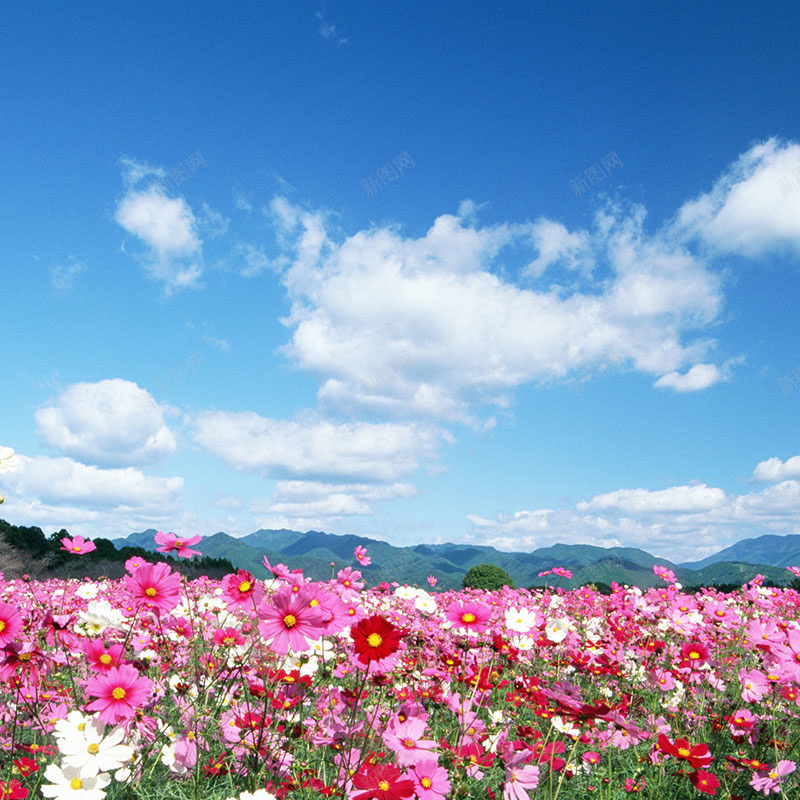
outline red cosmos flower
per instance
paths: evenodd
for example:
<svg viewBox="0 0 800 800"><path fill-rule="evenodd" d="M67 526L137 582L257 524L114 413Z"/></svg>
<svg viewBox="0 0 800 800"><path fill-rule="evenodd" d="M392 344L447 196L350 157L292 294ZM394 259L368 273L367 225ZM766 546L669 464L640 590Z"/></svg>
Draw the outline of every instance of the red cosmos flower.
<svg viewBox="0 0 800 800"><path fill-rule="evenodd" d="M699 642L686 642L681 649L681 666L689 666L695 668L707 662L710 655L709 649L703 644Z"/></svg>
<svg viewBox="0 0 800 800"><path fill-rule="evenodd" d="M0 603L0 647L3 647L12 641L23 629L23 621L17 609L10 605L4 603Z"/></svg>
<svg viewBox="0 0 800 800"><path fill-rule="evenodd" d="M5 781L0 780L0 800L22 800L28 796L28 790L20 784L19 780L13 779L7 785Z"/></svg>
<svg viewBox="0 0 800 800"><path fill-rule="evenodd" d="M84 554L96 550L96 546L92 541L85 539L81 535L77 535L72 539L65 537L60 540L62 545L61 550L77 554Z"/></svg>
<svg viewBox="0 0 800 800"><path fill-rule="evenodd" d="M199 551L193 550L188 546L197 544L201 541L202 537L198 535L186 538L181 538L172 533L166 533L159 531L154 538L155 542L161 546L157 548L157 552L169 553L174 551L178 557L191 557L195 555L202 555Z"/></svg>
<svg viewBox="0 0 800 800"><path fill-rule="evenodd" d="M14 765L24 777L40 770L39 766L35 760L25 757L21 757L14 760Z"/></svg>
<svg viewBox="0 0 800 800"><path fill-rule="evenodd" d="M163 562L153 564L147 563L137 568L133 574L124 576L125 585L135 602L145 605L158 611L168 612L177 606L180 601L179 595L181 576L177 573L173 573L169 565Z"/></svg>
<svg viewBox="0 0 800 800"><path fill-rule="evenodd" d="M87 682L86 693L90 696L98 698L87 706L87 711L100 711L99 720L112 725L122 720L131 719L140 705L150 697L152 685L148 678L140 677L138 670L129 665L122 665L111 669L108 673L91 678Z"/></svg>
<svg viewBox="0 0 800 800"><path fill-rule="evenodd" d="M678 737L673 745L663 733L658 736L658 746L662 752L679 759L686 760L695 770L709 766L713 760L713 756L711 755L707 744L702 743L692 747L687 740Z"/></svg>
<svg viewBox="0 0 800 800"><path fill-rule="evenodd" d="M413 780L402 777L403 773L396 766L389 764L378 764L373 766L368 766L365 772L356 774L353 778L353 783L356 789L364 789L364 792L351 796L352 800L401 800L412 797L415 792Z"/></svg>
<svg viewBox="0 0 800 800"><path fill-rule="evenodd" d="M716 776L712 773L701 770L697 770L689 775L690 780L698 791L712 795L716 795L716 788L719 787L720 783Z"/></svg>
<svg viewBox="0 0 800 800"><path fill-rule="evenodd" d="M403 632L380 615L374 615L361 621L351 629L350 635L353 640L358 659L363 664L382 659L398 651Z"/></svg>

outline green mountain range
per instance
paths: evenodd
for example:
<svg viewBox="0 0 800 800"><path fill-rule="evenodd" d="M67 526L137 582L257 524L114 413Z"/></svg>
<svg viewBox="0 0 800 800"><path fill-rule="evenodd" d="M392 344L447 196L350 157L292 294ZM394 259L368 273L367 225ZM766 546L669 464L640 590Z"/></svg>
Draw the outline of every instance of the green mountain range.
<svg viewBox="0 0 800 800"><path fill-rule="evenodd" d="M655 563L673 570L677 578L685 587L705 585L742 584L759 573L772 582L785 585L795 577L783 567L800 563L800 536L767 536L746 540L700 562L678 565L636 548L560 544L526 553L504 552L488 546L452 543L401 547L355 535L336 535L318 531L266 530L262 529L241 538L232 537L222 531L205 537L197 547L204 555L228 559L238 568L245 568L261 579L269 575L262 561L265 555L272 565L282 563L293 569L301 569L305 575L315 580L325 580L347 565L358 569L370 587L384 581L427 586L427 576L435 575L437 586L446 589L461 589L463 576L471 567L484 563L494 564L505 570L518 587L548 584L572 588L589 583L623 583L644 588L664 584L651 570ZM153 529L114 540L115 547L138 546L154 552ZM552 575L540 578L538 574L555 566L567 567L574 575L569 580ZM357 545L365 546L373 562L362 568L352 554Z"/></svg>

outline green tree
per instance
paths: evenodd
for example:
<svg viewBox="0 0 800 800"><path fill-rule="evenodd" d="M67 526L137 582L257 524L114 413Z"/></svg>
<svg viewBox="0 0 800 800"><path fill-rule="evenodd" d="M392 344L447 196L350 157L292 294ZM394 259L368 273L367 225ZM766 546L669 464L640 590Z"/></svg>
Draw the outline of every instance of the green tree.
<svg viewBox="0 0 800 800"><path fill-rule="evenodd" d="M514 589L514 583L508 574L501 568L492 564L480 564L471 568L465 575L462 581L463 589L472 588L482 589L492 591L502 589L504 585Z"/></svg>

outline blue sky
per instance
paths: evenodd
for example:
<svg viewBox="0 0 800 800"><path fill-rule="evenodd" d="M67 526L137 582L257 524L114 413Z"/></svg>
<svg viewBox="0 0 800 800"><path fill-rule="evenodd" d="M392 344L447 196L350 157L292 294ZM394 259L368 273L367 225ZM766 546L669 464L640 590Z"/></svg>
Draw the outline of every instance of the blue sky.
<svg viewBox="0 0 800 800"><path fill-rule="evenodd" d="M0 139L3 398L0 426L0 471L3 517L13 523L112 538L150 527L186 534L246 534L261 527L355 533L400 544L468 540L522 551L559 542L638 546L673 560L699 558L750 535L800 532L800 381L789 376L800 363L800 104L798 98L800 11L784 3L199 3L39 4L6 8L1 52L3 125Z"/></svg>

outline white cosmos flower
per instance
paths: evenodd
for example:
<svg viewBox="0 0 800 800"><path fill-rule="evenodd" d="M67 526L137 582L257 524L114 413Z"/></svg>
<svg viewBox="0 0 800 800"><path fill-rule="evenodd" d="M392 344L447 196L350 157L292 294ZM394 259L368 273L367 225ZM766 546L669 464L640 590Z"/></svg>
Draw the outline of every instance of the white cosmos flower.
<svg viewBox="0 0 800 800"><path fill-rule="evenodd" d="M60 750L61 740L73 738L82 734L86 727L96 716L86 715L77 710L71 710L65 719L58 720L55 724L53 732Z"/></svg>
<svg viewBox="0 0 800 800"><path fill-rule="evenodd" d="M408 586L400 586L395 589L394 595L403 599L414 599L418 595L418 591L416 588Z"/></svg>
<svg viewBox="0 0 800 800"><path fill-rule="evenodd" d="M571 721L565 720L559 716L555 716L551 719L551 723L555 729L561 733L571 737L572 738L577 738L581 733L581 729L573 724Z"/></svg>
<svg viewBox="0 0 800 800"><path fill-rule="evenodd" d="M51 783L41 786L40 791L46 797L58 800L102 800L105 796L105 787L109 785L111 779L108 774L103 773L90 778L81 778L79 770L68 767L63 769L52 763L46 768L44 776Z"/></svg>
<svg viewBox="0 0 800 800"><path fill-rule="evenodd" d="M264 789L259 789L252 793L245 791L241 794L238 800L278 800L275 796ZM232 797L227 800L237 800L236 798Z"/></svg>
<svg viewBox="0 0 800 800"><path fill-rule="evenodd" d="M570 629L568 618L558 618L548 623L545 628L545 631L547 639L555 643L559 643L565 639Z"/></svg>
<svg viewBox="0 0 800 800"><path fill-rule="evenodd" d="M17 456L12 448L5 446L0 446L0 474L17 470L20 463L19 457Z"/></svg>
<svg viewBox="0 0 800 800"><path fill-rule="evenodd" d="M124 617L121 612L111 606L107 600L101 599L89 602L86 610L79 613L79 619L93 634L97 635L103 632L107 627L122 629Z"/></svg>
<svg viewBox="0 0 800 800"><path fill-rule="evenodd" d="M414 604L416 609L424 613L429 614L435 612L437 609L437 605L435 601L431 596L426 594L425 596L420 596L415 599Z"/></svg>
<svg viewBox="0 0 800 800"><path fill-rule="evenodd" d="M96 777L97 773L120 769L131 757L134 749L122 743L125 735L123 727L115 727L105 736L105 724L98 719L92 719L83 730L74 735L59 740L59 750L64 756L63 761L65 765L79 770L81 779Z"/></svg>
<svg viewBox="0 0 800 800"><path fill-rule="evenodd" d="M96 598L99 592L97 585L92 582L84 582L76 591L76 595L82 599L87 600L92 600Z"/></svg>
<svg viewBox="0 0 800 800"><path fill-rule="evenodd" d="M534 627L536 623L536 614L528 609L522 608L509 607L505 614L505 619L506 629L521 633L526 633Z"/></svg>

